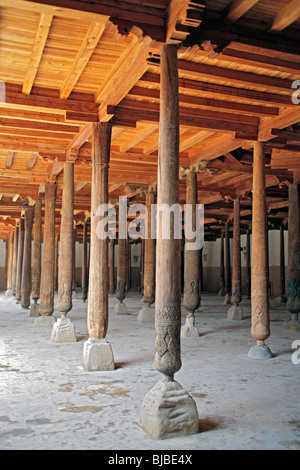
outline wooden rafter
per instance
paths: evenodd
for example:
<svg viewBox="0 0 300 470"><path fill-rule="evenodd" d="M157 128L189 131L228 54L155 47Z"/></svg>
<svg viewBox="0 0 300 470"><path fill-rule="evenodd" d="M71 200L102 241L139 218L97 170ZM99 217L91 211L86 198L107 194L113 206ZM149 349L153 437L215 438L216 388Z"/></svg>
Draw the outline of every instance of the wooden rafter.
<svg viewBox="0 0 300 470"><path fill-rule="evenodd" d="M294 22L300 18L300 1L298 0L292 0L281 10L277 14L274 19L271 27L271 31L281 31L288 27L289 26Z"/></svg>
<svg viewBox="0 0 300 470"><path fill-rule="evenodd" d="M5 167L6 169L10 169L12 166L13 161L14 157L14 151L8 151L7 154Z"/></svg>
<svg viewBox="0 0 300 470"><path fill-rule="evenodd" d="M42 57L45 45L47 40L53 17L53 15L41 13L40 19L37 30L30 58L27 68L26 74L23 85L22 92L25 94L29 95L31 91Z"/></svg>
<svg viewBox="0 0 300 470"><path fill-rule="evenodd" d="M237 20L241 17L256 4L260 0L233 0L230 5L230 7L225 19L225 20L229 22L233 22Z"/></svg>

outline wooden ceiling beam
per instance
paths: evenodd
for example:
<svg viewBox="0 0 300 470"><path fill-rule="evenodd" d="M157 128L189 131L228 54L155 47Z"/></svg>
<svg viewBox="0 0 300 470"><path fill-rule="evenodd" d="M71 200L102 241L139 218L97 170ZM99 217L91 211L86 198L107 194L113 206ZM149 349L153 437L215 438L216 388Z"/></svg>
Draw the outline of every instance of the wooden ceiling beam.
<svg viewBox="0 0 300 470"><path fill-rule="evenodd" d="M259 0L234 0L230 3L229 8L227 13L226 11L225 21L232 23L239 19L241 17L254 6L258 3Z"/></svg>
<svg viewBox="0 0 300 470"><path fill-rule="evenodd" d="M91 57L105 29L106 23L100 22L102 23L91 23L86 34L84 39L76 56L60 90L60 99L67 99L75 86Z"/></svg>
<svg viewBox="0 0 300 470"><path fill-rule="evenodd" d="M29 95L31 91L42 57L45 45L47 40L51 25L53 17L54 16L50 14L46 14L42 13L40 19L37 30L31 54L27 68L26 74L23 85L22 93Z"/></svg>
<svg viewBox="0 0 300 470"><path fill-rule="evenodd" d="M300 0L291 0L285 7L281 9L275 17L272 23L271 31L281 31L288 27L294 22L300 18Z"/></svg>
<svg viewBox="0 0 300 470"><path fill-rule="evenodd" d="M8 151L7 154L5 167L6 169L10 169L12 166L13 161L14 157L14 151Z"/></svg>

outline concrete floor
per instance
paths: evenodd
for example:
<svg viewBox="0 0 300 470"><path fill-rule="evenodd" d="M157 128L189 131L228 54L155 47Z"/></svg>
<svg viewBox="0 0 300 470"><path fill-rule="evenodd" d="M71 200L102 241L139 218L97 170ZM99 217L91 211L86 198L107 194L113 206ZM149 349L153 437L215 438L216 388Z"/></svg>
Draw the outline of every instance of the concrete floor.
<svg viewBox="0 0 300 470"><path fill-rule="evenodd" d="M201 310L196 313L196 324L201 334L199 338L182 338L182 368L174 378L194 397L199 413L200 432L196 435L159 441L154 441L146 436L140 424L139 417L142 398L162 378L153 365L155 336L153 325L139 324L136 320L142 296L130 292L126 302L130 316L113 316L114 298L110 297L110 320L107 338L113 348L117 369L110 372L86 372L82 366L83 343L87 337L86 314L87 305L79 298L73 301L73 308L69 315L76 328L77 343L55 344L50 341L51 327L37 327L28 312L1 293L0 298L0 449L65 450L165 450L177 452L184 450L300 449L300 399L299 388L300 366L292 363L292 342L300 339L300 334L283 330L283 322L290 318L285 307L271 300L271 336L267 342L275 357L264 361L247 358L247 352L254 342L250 334L250 302L244 299L242 303L245 317L244 321L227 321L226 316L228 307L222 304L223 298L210 294L203 294Z"/></svg>

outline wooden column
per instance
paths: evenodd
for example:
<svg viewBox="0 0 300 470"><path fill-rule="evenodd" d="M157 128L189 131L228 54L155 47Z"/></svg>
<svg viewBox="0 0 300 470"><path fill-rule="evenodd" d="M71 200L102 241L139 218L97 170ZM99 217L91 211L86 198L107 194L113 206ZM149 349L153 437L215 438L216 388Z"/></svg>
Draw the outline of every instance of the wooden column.
<svg viewBox="0 0 300 470"><path fill-rule="evenodd" d="M73 297L76 298L76 244L77 230L76 225L73 230L73 247L72 260L73 258L72 267L72 285Z"/></svg>
<svg viewBox="0 0 300 470"><path fill-rule="evenodd" d="M284 228L282 223L280 226L280 295L278 299L280 303L286 303L287 299L285 295L285 262L284 241Z"/></svg>
<svg viewBox="0 0 300 470"><path fill-rule="evenodd" d="M141 412L141 420L144 430L153 438L158 439L170 437L174 432L178 435L182 434L190 434L198 432L198 416L195 402L174 378L174 374L181 368L180 340L181 314L181 240L175 238L174 229L174 217L170 217L170 237L163 237L162 229L163 203L169 207L175 204L179 204L179 109L177 49L175 45L163 45L160 54L160 111L157 197L158 206L162 209L159 213L157 240L156 263L155 332L156 336L155 347L155 365L158 371L163 375L163 379L150 390L143 400Z"/></svg>
<svg viewBox="0 0 300 470"><path fill-rule="evenodd" d="M24 232L25 228L24 223L24 218L21 218L19 224L19 228L18 249L17 269L16 284L16 293L15 297L16 303L20 303L21 299L21 293L22 271L23 255L24 245Z"/></svg>
<svg viewBox="0 0 300 470"><path fill-rule="evenodd" d="M252 232L251 282L251 308L252 322L251 333L253 338L257 340L257 345L251 348L248 354L249 357L260 358L267 358L272 357L271 350L263 343L270 335L269 303L268 294L268 255L267 232L266 197L265 174L265 161L264 144L261 142L254 142L253 165L253 187Z"/></svg>
<svg viewBox="0 0 300 470"><path fill-rule="evenodd" d="M246 281L247 288L247 298L250 299L251 297L251 252L250 233L250 229L247 229L246 246L246 262L247 282Z"/></svg>
<svg viewBox="0 0 300 470"><path fill-rule="evenodd" d="M12 280L13 250L13 232L10 232L7 242L7 278L6 291L5 295L8 296L12 295Z"/></svg>
<svg viewBox="0 0 300 470"><path fill-rule="evenodd" d="M141 244L141 259L140 264L141 262L140 269L140 278L141 276L140 283L140 291L143 296L144 294L144 261L145 245L145 241L146 240L142 239Z"/></svg>
<svg viewBox="0 0 300 470"><path fill-rule="evenodd" d="M39 316L39 308L38 301L40 297L41 266L42 244L42 199L40 195L37 200L35 205L34 226L34 236L33 255L32 278L32 298L35 302L31 305L30 316Z"/></svg>
<svg viewBox="0 0 300 470"><path fill-rule="evenodd" d="M108 205L108 174L110 155L111 134L112 128L110 123L94 123L92 138L92 178L91 201L91 226L90 249L89 287L87 320L88 326L89 340L85 343L83 357L83 361L84 367L88 370L110 370L114 369L114 359L110 344L105 340L108 324L108 238L99 238L96 231L97 225L102 218L96 210L104 204Z"/></svg>
<svg viewBox="0 0 300 470"><path fill-rule="evenodd" d="M227 318L233 320L243 320L243 313L242 309L239 305L242 299L241 282L241 260L240 237L240 201L238 198L234 200L234 214L233 237L233 255L232 278L232 290L231 301L233 305L228 312Z"/></svg>
<svg viewBox="0 0 300 470"><path fill-rule="evenodd" d="M22 270L21 293L21 304L22 308L29 308L30 304L31 286L31 255L32 233L34 206L25 206L24 209L25 229L24 238L24 246L23 259Z"/></svg>
<svg viewBox="0 0 300 470"><path fill-rule="evenodd" d="M138 314L137 321L142 323L147 322L154 322L155 316L155 311L151 306L155 300L155 238L151 236L151 213L152 207L155 203L155 193L156 189L150 184L147 191L145 204L147 212L147 217L148 233L146 233L141 246L142 251L141 262L141 284L143 281L143 300L142 298L143 305Z"/></svg>
<svg viewBox="0 0 300 470"><path fill-rule="evenodd" d="M130 242L129 235L127 236L126 245L126 295L130 289L131 277L131 246Z"/></svg>
<svg viewBox="0 0 300 470"><path fill-rule="evenodd" d="M61 314L61 318L54 324L51 336L52 342L76 342L75 329L69 318L66 318L67 313L72 309L72 292L73 270L73 264L72 260L73 254L73 217L74 195L74 163L67 161L64 165L64 172L63 191L61 225L60 236L59 255L58 278L58 286L57 309Z"/></svg>
<svg viewBox="0 0 300 470"><path fill-rule="evenodd" d="M114 284L114 251L115 241L112 237L110 240L110 258L109 277L109 292L110 294L114 294L115 289Z"/></svg>
<svg viewBox="0 0 300 470"><path fill-rule="evenodd" d="M200 305L199 280L199 249L194 249L190 250L186 248L188 243L194 243L196 239L189 239L185 238L184 261L184 288L183 305L189 312L186 318L186 324L181 329L181 336L199 336L199 333L195 325L195 318L194 313ZM192 208L192 229L194 233L196 230L196 213L198 200L197 195L197 175L194 171L189 171L186 177L186 205L190 205Z"/></svg>
<svg viewBox="0 0 300 470"><path fill-rule="evenodd" d="M298 320L298 316L300 311L300 213L300 184L293 184L289 186L289 204L288 227L288 259L287 282L287 308L292 317L290 322L286 323L284 327L293 331L299 331L300 328Z"/></svg>
<svg viewBox="0 0 300 470"><path fill-rule="evenodd" d="M87 234L88 226L88 222L87 218L84 222L83 227L83 239L82 260L82 298L85 303L87 299L88 289L88 259Z"/></svg>
<svg viewBox="0 0 300 470"><path fill-rule="evenodd" d="M127 256L126 249L126 244L127 240L119 237L118 242L118 252L117 275L117 281L116 298L120 301L115 306L114 313L118 315L123 314L127 314L127 308L123 301L126 296L126 260Z"/></svg>
<svg viewBox="0 0 300 470"><path fill-rule="evenodd" d="M230 304L231 302L230 298L231 292L231 275L230 254L230 242L229 225L229 221L225 222L225 258L226 262L225 269L225 292L226 290L224 304Z"/></svg>
<svg viewBox="0 0 300 470"><path fill-rule="evenodd" d="M60 238L59 234L56 234L55 237L55 258L54 277L54 289L57 290L58 290L58 265L59 251L58 247L59 245L59 238Z"/></svg>
<svg viewBox="0 0 300 470"><path fill-rule="evenodd" d="M14 231L13 234L13 256L12 275L12 295L15 296L16 294L16 285L17 269L18 249L18 247L19 227L17 226Z"/></svg>
<svg viewBox="0 0 300 470"><path fill-rule="evenodd" d="M45 186L45 212L44 235L43 251L41 272L40 295L40 317L36 319L36 324L51 324L55 322L55 320L52 316L54 309L54 279L55 257L55 208L57 185L54 183L47 183Z"/></svg>
<svg viewBox="0 0 300 470"><path fill-rule="evenodd" d="M225 275L224 256L224 233L223 229L221 233L220 244L220 289L219 294L220 296L224 296L226 292L225 291Z"/></svg>

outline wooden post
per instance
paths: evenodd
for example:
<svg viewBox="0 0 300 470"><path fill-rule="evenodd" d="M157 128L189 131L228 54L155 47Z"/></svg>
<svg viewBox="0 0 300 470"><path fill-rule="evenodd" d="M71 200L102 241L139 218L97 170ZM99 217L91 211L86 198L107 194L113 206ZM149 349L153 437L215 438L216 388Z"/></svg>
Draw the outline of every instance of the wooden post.
<svg viewBox="0 0 300 470"><path fill-rule="evenodd" d="M12 295L15 296L16 294L16 284L17 270L18 250L19 227L20 226L17 226L14 231L13 234L13 256L12 275Z"/></svg>
<svg viewBox="0 0 300 470"><path fill-rule="evenodd" d="M145 245L145 241L146 240L142 239L141 244L141 252L140 271L140 291L143 296L144 294L144 261Z"/></svg>
<svg viewBox="0 0 300 470"><path fill-rule="evenodd" d="M56 320L52 316L54 309L54 278L55 256L55 208L57 185L54 183L47 183L45 186L45 212L44 235L43 251L41 272L40 295L40 317L36 318L35 323L43 325L48 324L53 324Z"/></svg>
<svg viewBox="0 0 300 470"><path fill-rule="evenodd" d="M73 230L73 242L72 247L73 245L72 260L72 289L73 293L72 294L74 298L77 298L76 293L76 243L77 231L77 227L75 226ZM73 213L72 216L73 218Z"/></svg>
<svg viewBox="0 0 300 470"><path fill-rule="evenodd" d="M233 258L232 281L232 292L231 301L233 305L228 311L227 318L231 320L243 320L243 310L239 305L242 299L241 284L241 261L240 238L240 201L237 197L234 201L234 215L233 238Z"/></svg>
<svg viewBox="0 0 300 470"><path fill-rule="evenodd" d="M112 350L110 345L105 339L108 326L108 238L99 238L97 231L97 225L103 217L98 215L98 208L108 204L108 172L110 156L111 130L112 131L111 123L102 122L93 124L92 145L92 179L91 202L91 226L90 249L89 286L87 322L90 339L84 344L83 361L84 367L88 370L114 370L114 360Z"/></svg>
<svg viewBox="0 0 300 470"><path fill-rule="evenodd" d="M114 294L115 289L114 284L114 251L115 241L112 237L110 240L110 258L109 277L109 292L110 294Z"/></svg>
<svg viewBox="0 0 300 470"><path fill-rule="evenodd" d="M126 245L126 295L130 289L131 277L131 247L130 242L129 235L127 236Z"/></svg>
<svg viewBox="0 0 300 470"><path fill-rule="evenodd" d="M229 221L225 222L225 254L226 264L225 268L226 272L225 277L225 289L226 293L225 296L224 305L232 303L231 302L230 298L231 292L231 276L230 255L230 244L229 225Z"/></svg>
<svg viewBox="0 0 300 470"><path fill-rule="evenodd" d="M118 315L127 314L127 308L123 301L126 296L126 260L127 256L126 249L126 244L127 240L119 237L118 242L118 254L117 277L117 284L116 297L119 301L115 306L114 310L114 314Z"/></svg>
<svg viewBox="0 0 300 470"><path fill-rule="evenodd" d="M159 214L157 241L156 266L155 330L156 334L155 351L155 365L159 372L163 374L163 379L148 392L143 401L141 413L141 421L145 431L153 438L158 439L169 437L175 434L190 434L198 432L198 416L195 403L179 383L174 381L174 374L181 368L180 341L181 315L181 240L175 238L174 229L174 215L170 217L170 237L163 237L161 223L165 205L170 208L173 204L179 204L179 109L177 49L175 45L163 45L161 49L161 56L160 65L161 69L159 143L157 201L161 210Z"/></svg>
<svg viewBox="0 0 300 470"><path fill-rule="evenodd" d="M251 297L251 253L250 234L250 229L247 229L246 248L246 264L247 280L247 284L246 282L247 288L247 298L250 299Z"/></svg>
<svg viewBox="0 0 300 470"><path fill-rule="evenodd" d="M10 232L7 242L7 280L5 296L11 296L12 294L12 274L13 254L13 232Z"/></svg>
<svg viewBox="0 0 300 470"><path fill-rule="evenodd" d="M195 238L190 240L186 238L185 242L184 259L184 290L183 305L189 312L186 318L186 324L181 327L181 336L186 337L195 336L199 336L199 332L195 325L195 318L194 313L200 305L199 280L199 249L191 249L193 250L186 249L188 243L195 242ZM197 175L194 171L189 171L186 178L186 205L192 206L192 231L196 232L196 206L198 202L197 193Z"/></svg>
<svg viewBox="0 0 300 470"><path fill-rule="evenodd" d="M21 304L22 308L29 308L30 304L31 286L31 255L32 233L34 206L24 206L25 214L25 222L24 245L23 259L22 270L21 293Z"/></svg>
<svg viewBox="0 0 300 470"><path fill-rule="evenodd" d="M58 287L57 310L61 312L61 317L53 326L51 337L52 342L76 342L75 329L69 318L66 318L67 313L72 309L72 291L73 269L72 257L73 253L73 217L74 195L74 163L67 161L64 165L64 172L63 191L61 224L59 254L58 279Z"/></svg>
<svg viewBox="0 0 300 470"><path fill-rule="evenodd" d="M268 285L269 281L268 272L268 255L267 232L266 199L265 172L265 161L264 144L261 142L255 142L253 156L253 198L252 221L252 247L251 270L251 308L252 322L251 333L253 338L257 340L257 345L252 347L248 354L249 357L258 358L267 358L272 357L271 350L263 343L270 335L269 303L268 294Z"/></svg>
<svg viewBox="0 0 300 470"><path fill-rule="evenodd" d="M87 299L88 289L88 264L87 243L87 239L88 221L86 218L83 225L83 240L82 261L82 298L85 303Z"/></svg>
<svg viewBox="0 0 300 470"><path fill-rule="evenodd" d="M18 250L17 268L16 285L16 293L15 297L16 303L20 303L21 299L21 293L22 271L23 255L24 245L24 232L25 228L24 223L24 218L20 218L19 229Z"/></svg>
<svg viewBox="0 0 300 470"><path fill-rule="evenodd" d="M282 223L280 226L280 277L279 275L280 281L280 295L276 300L280 303L286 303L287 299L285 295L285 263L284 242L284 227Z"/></svg>
<svg viewBox="0 0 300 470"><path fill-rule="evenodd" d="M220 296L224 296L226 292L225 291L225 276L224 257L224 232L222 229L220 240L220 289L219 294Z"/></svg>
<svg viewBox="0 0 300 470"><path fill-rule="evenodd" d="M299 215L300 207L300 184L293 184L289 186L289 204L288 227L288 259L287 282L287 308L292 317L290 322L284 324L284 328L294 331L299 331L300 328L298 320L298 316L300 311L300 213Z"/></svg>
<svg viewBox="0 0 300 470"><path fill-rule="evenodd" d="M34 237L33 256L32 279L32 297L35 303L31 304L30 315L34 317L39 316L39 308L38 301L40 297L41 266L42 242L42 199L40 195L36 201L35 207L34 228Z"/></svg>
<svg viewBox="0 0 300 470"><path fill-rule="evenodd" d="M146 206L148 222L148 232L143 240L144 244L143 263L143 300L142 298L143 305L138 314L137 321L142 322L154 322L155 316L155 310L151 306L155 300L155 238L151 236L151 211L152 207L155 203L155 191L152 185L149 185L146 195Z"/></svg>
<svg viewBox="0 0 300 470"><path fill-rule="evenodd" d="M59 238L60 238L59 234L56 233L55 236L55 258L54 277L54 289L57 290L58 290L58 267L59 249L58 250L59 243Z"/></svg>

